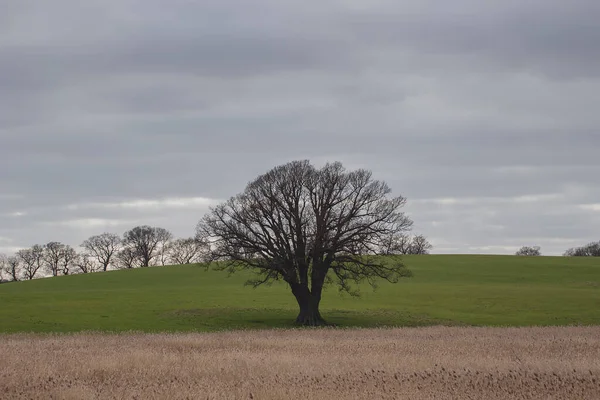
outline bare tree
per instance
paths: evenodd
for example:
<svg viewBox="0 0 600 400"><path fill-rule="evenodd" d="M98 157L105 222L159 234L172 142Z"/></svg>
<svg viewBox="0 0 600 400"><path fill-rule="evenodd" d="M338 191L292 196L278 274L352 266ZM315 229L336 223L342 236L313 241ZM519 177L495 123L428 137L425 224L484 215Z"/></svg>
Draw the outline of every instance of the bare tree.
<svg viewBox="0 0 600 400"><path fill-rule="evenodd" d="M374 179L368 170L345 171L341 163L333 163L317 169L307 161L296 161L275 168L248 184L244 192L217 206L198 223L197 236L210 241L211 260L221 260L222 266L232 272L241 269L252 269L258 273L257 279L248 283L255 286L281 279L287 282L299 305L298 324L315 326L325 324L319 310L323 287L327 282L336 283L340 290L357 295L358 291L352 289L351 284L366 281L374 287L378 277L395 283L400 277L411 275L397 255L384 258L377 256L390 236L409 229L413 222L400 210L407 200L401 196L389 197L391 191L386 183Z"/></svg>
<svg viewBox="0 0 600 400"><path fill-rule="evenodd" d="M132 249L138 258L142 267L147 267L151 265L153 259L157 256L160 249L160 244L164 243L172 238L172 234L165 229L157 227L143 226L138 226L124 233L123 244L127 247Z"/></svg>
<svg viewBox="0 0 600 400"><path fill-rule="evenodd" d="M3 283L4 281L4 280L3 276L7 266L7 259L6 255L2 254L0 254L0 283Z"/></svg>
<svg viewBox="0 0 600 400"><path fill-rule="evenodd" d="M392 235L382 247L381 254L386 255L399 254L397 255L428 254L433 247L424 235L417 235L413 237L404 233L400 233L398 234Z"/></svg>
<svg viewBox="0 0 600 400"><path fill-rule="evenodd" d="M424 235L415 235L412 239L408 248L408 254L412 254L421 255L429 254L430 251L433 247L429 241L428 241Z"/></svg>
<svg viewBox="0 0 600 400"><path fill-rule="evenodd" d="M86 253L78 255L73 261L73 265L78 272L86 274L87 273L92 273L102 269L103 267L97 264L97 259L95 255L94 256Z"/></svg>
<svg viewBox="0 0 600 400"><path fill-rule="evenodd" d="M139 258L134 249L129 247L125 247L117 253L115 257L116 259L116 264L118 268L123 269L131 269L136 267L139 262Z"/></svg>
<svg viewBox="0 0 600 400"><path fill-rule="evenodd" d="M600 241L598 242L593 242L581 247L572 248L567 250L564 255L566 256L585 257L600 257Z"/></svg>
<svg viewBox="0 0 600 400"><path fill-rule="evenodd" d="M514 254L517 256L541 256L541 248L538 246L523 246Z"/></svg>
<svg viewBox="0 0 600 400"><path fill-rule="evenodd" d="M70 274L72 268L75 267L75 263L78 257L78 255L75 249L68 245L66 245L63 250L61 261L61 265L60 266L62 270L61 271L65 276Z"/></svg>
<svg viewBox="0 0 600 400"><path fill-rule="evenodd" d="M9 277L10 280L15 281L19 281L21 272L21 264L20 259L16 256L11 256L7 258L4 266L4 270Z"/></svg>
<svg viewBox="0 0 600 400"><path fill-rule="evenodd" d="M45 268L53 276L57 276L59 272L59 268L62 263L62 259L65 245L59 242L48 242L44 247L43 256L43 260Z"/></svg>
<svg viewBox="0 0 600 400"><path fill-rule="evenodd" d="M103 234L90 237L82 243L81 247L85 248L89 255L92 255L102 267L102 271L107 271L108 268L115 255L121 247L121 240L118 235L109 233L103 233Z"/></svg>
<svg viewBox="0 0 600 400"><path fill-rule="evenodd" d="M64 275L68 275L72 263L77 255L76 251L71 246L63 244L59 242L49 242L44 247L43 259L45 268L53 276L57 276L61 271Z"/></svg>
<svg viewBox="0 0 600 400"><path fill-rule="evenodd" d="M23 274L26 279L30 280L34 279L39 270L42 269L44 262L44 247L36 244L32 248L19 250L17 253L17 256L21 262Z"/></svg>
<svg viewBox="0 0 600 400"><path fill-rule="evenodd" d="M175 240L170 243L167 249L169 259L172 263L181 265L201 262L201 257L207 253L208 245L203 241L193 238L181 238Z"/></svg>
<svg viewBox="0 0 600 400"><path fill-rule="evenodd" d="M405 233L399 233L394 235L390 235L383 244L381 251L381 255L404 254L409 254L411 246L411 239L409 235Z"/></svg>
<svg viewBox="0 0 600 400"><path fill-rule="evenodd" d="M161 240L158 245L157 251L158 255L157 256L159 259L160 265L164 266L168 264L169 260L169 248L172 243L171 238L172 240L172 235L167 235L169 236L164 236Z"/></svg>

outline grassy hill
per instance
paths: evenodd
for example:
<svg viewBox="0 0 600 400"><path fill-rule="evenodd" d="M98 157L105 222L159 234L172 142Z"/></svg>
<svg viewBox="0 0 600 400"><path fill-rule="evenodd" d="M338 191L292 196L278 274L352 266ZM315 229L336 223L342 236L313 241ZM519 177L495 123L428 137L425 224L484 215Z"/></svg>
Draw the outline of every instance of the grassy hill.
<svg viewBox="0 0 600 400"><path fill-rule="evenodd" d="M333 286L326 291L322 304L322 314L329 321L344 326L372 326L391 325L412 326L442 324L451 325L484 325L505 326L600 324L600 261L596 258L433 255L404 257L415 276L394 285L383 282L375 293L366 285L359 299L340 294ZM255 289L242 285L249 275L237 274L229 278L225 272L209 271L197 266L169 266L53 278L0 285L0 332L67 332L87 330L118 331L177 331L280 327L290 327L297 311L295 300L284 283Z"/></svg>

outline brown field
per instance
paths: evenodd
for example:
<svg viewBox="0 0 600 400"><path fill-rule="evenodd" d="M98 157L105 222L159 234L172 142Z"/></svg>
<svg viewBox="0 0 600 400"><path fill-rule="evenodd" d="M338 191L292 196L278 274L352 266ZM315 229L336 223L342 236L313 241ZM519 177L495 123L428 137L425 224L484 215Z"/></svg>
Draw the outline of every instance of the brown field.
<svg viewBox="0 0 600 400"><path fill-rule="evenodd" d="M39 398L74 399L331 399L600 399L600 327L536 328L475 328L433 327L371 330L338 330L334 329L238 332L203 334L146 334L8 335L0 336L0 399Z"/></svg>

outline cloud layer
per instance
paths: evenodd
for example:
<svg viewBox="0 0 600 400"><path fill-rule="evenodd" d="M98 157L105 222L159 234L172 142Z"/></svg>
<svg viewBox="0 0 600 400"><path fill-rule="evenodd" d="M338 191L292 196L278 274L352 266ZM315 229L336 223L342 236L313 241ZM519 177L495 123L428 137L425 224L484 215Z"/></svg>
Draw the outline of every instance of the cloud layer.
<svg viewBox="0 0 600 400"><path fill-rule="evenodd" d="M492 1L459 0L448 4L435 1L323 1L318 4L296 1L259 0L255 2L103 0L78 1L4 0L0 18L0 253L54 239L76 245L88 236L105 230L120 233L138 223L160 225L182 236L192 234L196 222L209 206L238 192L257 175L288 160L309 158L317 163L340 160L349 168L366 167L409 200L407 210L415 219L415 229L431 238L438 252L469 253L511 253L522 245L540 245L544 254L561 254L566 248L598 239L599 208L600 88L600 4L596 0Z"/></svg>

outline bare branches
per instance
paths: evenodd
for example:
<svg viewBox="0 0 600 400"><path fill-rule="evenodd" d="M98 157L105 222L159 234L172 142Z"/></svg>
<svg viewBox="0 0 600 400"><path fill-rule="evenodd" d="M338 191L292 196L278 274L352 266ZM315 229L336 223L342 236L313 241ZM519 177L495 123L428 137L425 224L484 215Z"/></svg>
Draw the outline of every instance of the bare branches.
<svg viewBox="0 0 600 400"><path fill-rule="evenodd" d="M118 235L110 233L103 233L103 234L90 237L81 244L81 247L85 248L89 255L93 256L102 267L103 271L106 271L113 260L114 255L118 252L121 246L121 240Z"/></svg>
<svg viewBox="0 0 600 400"><path fill-rule="evenodd" d="M34 279L38 272L43 266L44 260L44 247L40 245L34 245L32 248L28 249L19 250L16 255L20 261L22 266L22 271L25 279L30 280Z"/></svg>
<svg viewBox="0 0 600 400"><path fill-rule="evenodd" d="M194 238L181 238L173 241L166 246L166 252L171 263L182 265L202 262L208 251L208 245L205 241Z"/></svg>
<svg viewBox="0 0 600 400"><path fill-rule="evenodd" d="M0 283L4 282L4 280L3 276L7 266L7 259L6 255L2 254L0 254Z"/></svg>
<svg viewBox="0 0 600 400"><path fill-rule="evenodd" d="M221 261L232 271L241 268L257 269L261 277L249 283L255 286L281 278L289 284L300 304L307 302L318 306L323 285L328 277L328 272L333 268L340 290L352 291L348 283L366 279L371 283L377 278L393 281L408 274L400 262L391 263L370 256L381 253L381 248L390 247L394 237L410 229L413 222L400 210L407 201L403 196L390 197L391 190L385 182L374 180L370 171L362 170L347 172L340 163L331 163L318 170L307 161L295 161L275 168L248 184L245 191L211 210L198 224L197 236L209 239L211 261ZM429 249L427 240L419 243L425 251ZM307 319L314 321L315 313Z"/></svg>
<svg viewBox="0 0 600 400"><path fill-rule="evenodd" d="M165 243L172 238L172 234L165 229L157 227L143 226L138 226L124 233L123 245L131 249L138 259L142 267L146 267L150 266L154 258L157 256L160 249L160 245Z"/></svg>
<svg viewBox="0 0 600 400"><path fill-rule="evenodd" d="M386 240L383 241L380 250L380 254L385 255L395 255L399 254L406 255L423 255L428 254L433 247L431 243L426 238L424 235L417 235L413 237L403 233L389 235Z"/></svg>
<svg viewBox="0 0 600 400"><path fill-rule="evenodd" d="M73 260L73 264L77 272L86 274L87 273L92 273L103 269L102 265L97 263L96 256L84 253L79 255Z"/></svg>
<svg viewBox="0 0 600 400"><path fill-rule="evenodd" d="M600 257L600 241L598 242L593 242L581 247L572 248L566 251L564 255L566 256L587 257Z"/></svg>
<svg viewBox="0 0 600 400"><path fill-rule="evenodd" d="M139 258L137 254L134 249L130 247L125 247L115 255L116 260L116 264L117 268L122 269L131 269L139 266Z"/></svg>
<svg viewBox="0 0 600 400"><path fill-rule="evenodd" d="M412 240L410 248L410 254L429 254L429 252L433 247L423 235L416 235Z"/></svg>
<svg viewBox="0 0 600 400"><path fill-rule="evenodd" d="M9 277L10 281L19 281L21 273L21 262L18 256L11 256L6 258L4 266L4 270Z"/></svg>
<svg viewBox="0 0 600 400"><path fill-rule="evenodd" d="M515 255L520 256L541 256L541 248L538 246L531 246L533 247L527 246L522 246L515 254Z"/></svg>

